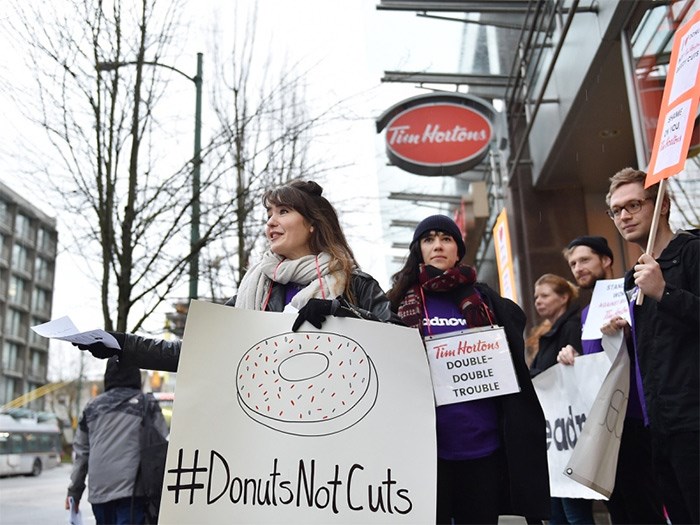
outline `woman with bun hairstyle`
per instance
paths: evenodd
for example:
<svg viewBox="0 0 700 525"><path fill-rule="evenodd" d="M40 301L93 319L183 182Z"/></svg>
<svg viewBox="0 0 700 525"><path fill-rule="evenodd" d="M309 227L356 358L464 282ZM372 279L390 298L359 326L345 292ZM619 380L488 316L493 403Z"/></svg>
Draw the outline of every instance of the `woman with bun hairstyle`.
<svg viewBox="0 0 700 525"><path fill-rule="evenodd" d="M297 331L305 321L320 329L327 315L355 317L374 320L399 322L391 311L389 302L376 280L360 270L343 232L335 209L322 194L323 188L314 181L293 180L287 184L268 190L262 200L267 212L265 232L270 247L259 262L248 269L240 284L237 296L227 301L227 305L247 309L280 312L299 312L291 330ZM88 349L95 357L104 358L118 353L121 361L143 368L171 371L177 371L181 342L145 338L133 334L113 333L120 344L121 350L110 349L101 344L77 345L82 349Z"/></svg>
<svg viewBox="0 0 700 525"><path fill-rule="evenodd" d="M407 259L402 269L393 276L393 285L388 294L392 307L406 325L417 328L423 337L478 327L496 325L504 328L520 390L516 393L436 406L437 457L437 523L453 523L496 524L500 515L519 515L538 523L548 518L550 505L544 416L532 385L524 359L523 333L526 321L525 314L514 302L501 297L485 284L477 282L475 268L460 263L466 250L460 231L452 219L442 215L432 215L420 222L415 230Z"/></svg>

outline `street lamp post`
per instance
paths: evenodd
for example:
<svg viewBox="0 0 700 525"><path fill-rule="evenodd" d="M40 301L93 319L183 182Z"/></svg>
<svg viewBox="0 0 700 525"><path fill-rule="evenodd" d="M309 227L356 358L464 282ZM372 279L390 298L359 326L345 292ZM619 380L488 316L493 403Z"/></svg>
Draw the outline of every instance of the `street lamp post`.
<svg viewBox="0 0 700 525"><path fill-rule="evenodd" d="M203 55L200 51L197 55L197 75L193 77L172 66L153 61L144 61L140 64L165 68L178 73L194 83L196 90L195 113L194 152L192 163L192 208L190 240L189 277L189 299L198 299L199 250L200 232L200 180L201 158L201 116L203 69ZM136 61L121 62L107 61L97 63L96 67L97 71L111 71L127 65L136 65L140 63Z"/></svg>

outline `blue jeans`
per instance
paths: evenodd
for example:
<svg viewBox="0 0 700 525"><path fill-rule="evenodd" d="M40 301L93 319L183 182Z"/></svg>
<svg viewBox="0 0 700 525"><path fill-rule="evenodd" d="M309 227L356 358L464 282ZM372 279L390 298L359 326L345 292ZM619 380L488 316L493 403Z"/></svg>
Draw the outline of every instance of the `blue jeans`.
<svg viewBox="0 0 700 525"><path fill-rule="evenodd" d="M140 525L144 523L144 498L140 497L131 498L127 497L99 504L92 504L92 509L97 525Z"/></svg>
<svg viewBox="0 0 700 525"><path fill-rule="evenodd" d="M577 525L594 525L594 521L592 509L592 500L572 498L551 498L552 513L549 525L562 525L566 524Z"/></svg>

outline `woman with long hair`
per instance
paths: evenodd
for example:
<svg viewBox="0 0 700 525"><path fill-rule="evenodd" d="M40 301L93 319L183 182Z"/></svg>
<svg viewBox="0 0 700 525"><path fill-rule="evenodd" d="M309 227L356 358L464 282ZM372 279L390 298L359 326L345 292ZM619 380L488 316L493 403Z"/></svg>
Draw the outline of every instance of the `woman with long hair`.
<svg viewBox="0 0 700 525"><path fill-rule="evenodd" d="M548 273L543 275L536 281L534 295L536 311L541 319L541 323L534 327L527 341L534 354L530 367L530 372L533 377L557 363L557 357L561 349L569 343L578 353L582 354L581 333L581 322L579 310L579 306L573 303L578 297L579 293L578 287L566 279L557 275Z"/></svg>
<svg viewBox="0 0 700 525"><path fill-rule="evenodd" d="M582 352L581 333L581 322L578 305L573 302L578 298L579 291L577 286L563 277L549 273L541 276L535 283L534 291L535 309L542 320L540 324L534 327L528 341L535 353L530 368L530 375L534 377L557 363L557 357L564 346L571 345L580 356ZM551 514L550 525L568 524L593 524L592 500L577 498L564 498L552 497L551 502Z"/></svg>
<svg viewBox="0 0 700 525"><path fill-rule="evenodd" d="M269 245L260 262L250 267L241 281L237 295L228 301L227 305L253 310L299 312L291 330L297 331L305 321L319 328L328 315L347 316L382 321L398 321L391 311L389 302L378 283L369 275L361 271L343 233L336 211L324 196L322 187L313 181L295 180L281 186L268 190L262 200L268 215L265 232ZM182 342L146 338L133 334L113 333L121 346L121 350L113 350L101 344L77 345L82 349L88 349L95 357L104 358L118 353L121 361L141 368L176 371Z"/></svg>
<svg viewBox="0 0 700 525"><path fill-rule="evenodd" d="M442 215L433 215L421 221L414 232L407 259L402 269L393 276L393 287L387 294L393 308L406 325L417 328L423 337L500 324L504 329L520 391L515 393L436 406L437 454L438 458L436 523L497 523L500 514L521 515L534 522L539 522L549 516L549 486L546 456L545 420L525 365L523 333L526 319L523 311L513 302L500 296L485 284L477 282L475 268L459 263L465 254L465 246L460 231L452 219Z"/></svg>

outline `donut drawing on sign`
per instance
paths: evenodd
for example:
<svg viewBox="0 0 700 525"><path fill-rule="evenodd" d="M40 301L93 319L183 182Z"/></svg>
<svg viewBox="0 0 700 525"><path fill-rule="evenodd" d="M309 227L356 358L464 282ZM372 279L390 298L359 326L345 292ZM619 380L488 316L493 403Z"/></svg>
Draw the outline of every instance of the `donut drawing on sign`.
<svg viewBox="0 0 700 525"><path fill-rule="evenodd" d="M375 404L378 392L378 382L375 365L357 341L338 334L300 331L280 334L260 341L247 350L239 362L236 375L236 388L238 401L244 412L255 421L276 431L299 436L322 436L340 432L356 424L366 416Z"/></svg>

